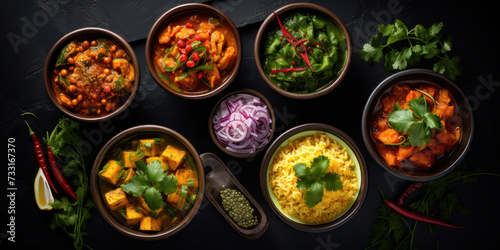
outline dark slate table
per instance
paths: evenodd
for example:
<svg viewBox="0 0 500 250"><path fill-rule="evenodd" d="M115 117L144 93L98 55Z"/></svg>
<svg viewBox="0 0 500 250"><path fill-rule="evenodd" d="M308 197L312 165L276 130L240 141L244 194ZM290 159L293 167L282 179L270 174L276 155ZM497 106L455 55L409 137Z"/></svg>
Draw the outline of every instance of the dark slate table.
<svg viewBox="0 0 500 250"><path fill-rule="evenodd" d="M243 47L243 61L236 80L222 93L207 100L189 101L172 96L159 87L149 74L145 61L145 43L150 27L161 14L184 1L104 1L30 0L26 1L2 1L0 18L1 80L0 130L4 152L1 185L1 212L0 248L69 249L73 242L60 230L53 231L48 228L51 212L39 210L34 202L33 181L38 168L26 127L19 114L33 111L40 119L40 125L31 124L39 135L53 128L62 114L50 101L43 88L42 71L45 56L55 42L66 33L81 27L95 26L109 29L121 35L130 42L138 57L141 68L140 89L133 106L126 115L113 119L111 126L105 128L98 124L85 124L83 131L94 152L98 151L107 140L124 129L141 124L157 124L171 128L181 133L195 146L199 153L212 152L220 156L239 180L264 208L271 222L266 233L256 240L247 240L236 233L205 197L199 212L188 226L173 237L155 242L143 242L125 237L111 228L94 209L88 224L88 234L84 242L97 249L166 248L172 247L187 249L361 249L367 246L372 224L376 218L381 201L377 185L384 189L390 198L395 198L407 182L392 177L379 167L367 152L361 137L360 123L364 105L369 95L378 83L393 73L384 69L382 65L371 65L360 60L358 54L363 45L373 35L378 24L400 19L412 27L418 23L428 26L435 22L444 21L444 33L454 37L452 53L461 56L464 70L455 82L468 96L474 111L476 126L473 145L464 161L470 168L479 167L485 172L500 173L497 161L500 137L496 129L499 122L500 93L499 64L497 57L500 51L493 38L498 31L495 9L492 4L475 1L465 3L453 1L326 1L311 1L329 8L345 22L353 39L354 54L351 67L345 81L331 93L315 100L292 100L279 95L266 85L259 75L254 62L253 51L254 38L262 20L275 9L292 1L256 1L228 0L207 2L228 14L239 28ZM369 188L366 200L357 215L340 228L323 233L305 233L289 227L276 217L264 200L259 187L259 170L263 154L249 159L232 158L220 151L210 139L207 127L208 116L215 102L225 93L244 88L254 89L265 95L274 106L277 116L276 136L297 125L313 122L325 123L337 127L351 136L361 148L369 170ZM475 184L454 186L460 202L469 208L468 214L453 216L453 222L470 227L466 231L439 227L431 237L426 228L417 228L415 243L421 249L436 248L436 239L442 249L459 249L498 246L500 214L495 200L498 195L498 177L480 177ZM14 139L16 148L15 191L11 198L7 178L7 145L9 138ZM11 216L15 216L15 243L8 242Z"/></svg>

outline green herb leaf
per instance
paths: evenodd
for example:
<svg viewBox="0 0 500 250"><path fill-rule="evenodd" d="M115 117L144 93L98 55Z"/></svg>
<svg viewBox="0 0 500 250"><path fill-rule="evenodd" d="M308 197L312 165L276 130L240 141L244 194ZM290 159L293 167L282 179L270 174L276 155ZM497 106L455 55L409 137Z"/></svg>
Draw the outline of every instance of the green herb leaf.
<svg viewBox="0 0 500 250"><path fill-rule="evenodd" d="M409 106L413 112L413 116L414 115L419 118L423 118L425 114L429 111L429 107L423 95L419 96L419 97L412 100L408 103Z"/></svg>
<svg viewBox="0 0 500 250"><path fill-rule="evenodd" d="M311 208L318 204L322 199L324 193L323 189L329 191L333 191L342 189L342 183L340 180L340 176L336 173L326 173L326 171L330 165L330 160L326 157L321 155L312 159L310 168L304 163L298 163L293 166L294 172L297 177L296 187L301 191L307 190L304 194L304 199L307 206Z"/></svg>
<svg viewBox="0 0 500 250"><path fill-rule="evenodd" d="M150 185L149 185L147 176L146 176L142 174L136 174L126 183L122 185L121 186L124 192L131 194L135 197L137 197L141 195Z"/></svg>
<svg viewBox="0 0 500 250"><path fill-rule="evenodd" d="M154 185L158 184L164 177L164 170L163 170L161 162L160 163L159 159L148 164L144 172L147 176L150 182Z"/></svg>
<svg viewBox="0 0 500 250"><path fill-rule="evenodd" d="M151 210L156 210L161 208L165 204L162 198L162 197L161 193L155 188L153 187L150 187L146 188L143 195L144 199L148 205Z"/></svg>
<svg viewBox="0 0 500 250"><path fill-rule="evenodd" d="M399 109L391 112L388 117L388 120L391 125L394 129L400 133L405 132L407 132L410 127L417 121L413 115L413 113L408 109Z"/></svg>
<svg viewBox="0 0 500 250"><path fill-rule="evenodd" d="M408 138L410 142L410 144L418 147L423 146L430 142L431 138L432 140L432 135L431 131L426 125L423 121L418 121L413 124L413 125L409 130Z"/></svg>
<svg viewBox="0 0 500 250"><path fill-rule="evenodd" d="M173 174L169 175L165 174L166 176L162 179L164 180L160 181L158 186L157 187L158 190L163 192L166 196L175 192L177 188L178 181Z"/></svg>

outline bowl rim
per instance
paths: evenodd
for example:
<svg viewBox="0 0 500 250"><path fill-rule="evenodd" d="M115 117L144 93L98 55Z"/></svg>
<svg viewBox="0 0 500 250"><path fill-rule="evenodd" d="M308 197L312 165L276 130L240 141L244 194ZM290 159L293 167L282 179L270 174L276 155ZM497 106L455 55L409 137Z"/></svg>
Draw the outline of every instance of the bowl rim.
<svg viewBox="0 0 500 250"><path fill-rule="evenodd" d="M237 28L233 21L224 13L220 10L212 6L202 3L185 3L172 8L163 13L155 22L151 28L148 34L145 47L145 54L147 67L151 75L155 81L162 89L175 96L186 99L199 100L209 98L218 94L227 88L235 79L238 73L242 59L242 48L240 36ZM234 34L236 41L238 53L232 72L219 86L212 90L204 92L191 94L177 91L167 86L160 78L156 72L154 63L152 62L153 44L153 40L158 32L168 20L178 15L183 15L181 14L197 11L195 10L211 13L223 18L225 23L230 27Z"/></svg>
<svg viewBox="0 0 500 250"><path fill-rule="evenodd" d="M110 30L98 27L87 27L74 30L61 37L52 47L45 58L43 70L43 81L46 92L52 102L61 112L74 119L84 122L97 122L108 119L112 119L128 109L130 105L133 101L139 89L140 81L140 65L136 55L133 49L127 41L121 36ZM50 77L50 73L54 68L52 63L57 57L57 55L64 45L74 39L80 37L84 37L86 36L104 36L113 40L118 43L121 47L125 49L130 57L131 61L134 66L135 74L134 86L126 101L120 105L121 106L112 113L102 116L96 116L98 117L79 115L63 107L55 96L52 87L52 83Z"/></svg>
<svg viewBox="0 0 500 250"><path fill-rule="evenodd" d="M200 156L192 144L184 137L179 133L172 129L158 125L147 124L140 125L126 129L111 138L101 149L95 159L91 170L90 179L90 186L93 200L99 213L110 226L120 233L126 236L137 239L150 241L163 239L172 236L181 230L189 224L197 213L203 200L205 189L205 177L204 168ZM178 224L171 228L154 233L147 233L132 229L124 225L115 218L107 208L100 191L98 172L107 153L124 140L139 133L145 133L162 133L174 138L185 146L191 154L197 166L199 189L195 202L193 206L186 216Z"/></svg>
<svg viewBox="0 0 500 250"><path fill-rule="evenodd" d="M241 158L248 158L256 155L263 151L272 141L274 134L276 126L276 119L274 109L272 105L269 101L264 95L257 91L252 89L240 89L242 90L237 90L229 93L220 98L214 106L210 114L208 122L208 126L210 135L212 140L217 147L225 153L231 156ZM242 154L243 153L236 153L229 150L222 146L219 142L215 134L212 121L213 116L217 109L220 105L222 101L226 100L229 97L237 94L247 94L255 96L261 99L266 105L272 120L271 125L270 123L271 129L271 133L268 138L268 143L264 146L259 149L257 149L254 153L250 154L246 153Z"/></svg>
<svg viewBox="0 0 500 250"><path fill-rule="evenodd" d="M270 88L284 96L294 99L313 99L327 94L337 87L345 78L349 70L351 64L353 51L352 42L349 31L343 21L329 9L320 5L312 3L301 2L295 3L288 4L277 9L266 18L262 23L257 33L254 43L254 57L257 68L261 77L267 84ZM264 72L261 60L260 49L261 44L265 35L264 33L271 23L275 21L276 18L274 14L275 13L279 15L289 11L295 10L296 9L311 9L320 12L329 17L334 21L344 34L346 42L346 58L344 66L336 79L327 86L320 90L312 93L300 94L286 91L280 88L270 81Z"/></svg>
<svg viewBox="0 0 500 250"><path fill-rule="evenodd" d="M417 182L422 182L434 180L442 177L446 175L450 172L462 162L471 146L474 133L475 122L473 112L465 94L451 79L437 72L428 69L418 68L408 69L397 72L387 77L381 81L371 93L364 107L361 122L361 128L363 140L366 148L371 156L380 167L393 176L405 180ZM460 98L464 98L463 105L459 108L469 115L470 125L470 136L464 141L462 137L460 143L466 143L464 150L460 154L460 156L447 167L441 171L431 175L425 176L417 176L402 172L397 172L388 167L385 162L380 159L380 157L372 145L369 125L368 123L371 119L371 111L373 106L377 104L378 99L380 98L379 94L389 85L393 86L399 82L401 77L411 76L414 75L423 75L430 77L439 81L443 81L452 86L453 90L461 96L453 96L456 102Z"/></svg>
<svg viewBox="0 0 500 250"><path fill-rule="evenodd" d="M368 187L369 176L366 163L360 149L352 138L344 132L330 125L319 123L308 123L296 126L286 131L277 138L268 149L261 163L260 176L260 183L261 191L268 205L276 216L291 227L301 231L318 233L328 231L339 227L343 225L355 216L355 215L361 208L366 198ZM268 191L267 177L269 164L274 154L280 147L284 143L291 137L305 131L320 131L332 134L342 140L352 151L359 163L359 170L361 175L360 186L357 198L354 200L352 205L341 215L332 221L317 225L311 225L298 223L282 215L272 200L271 195Z"/></svg>

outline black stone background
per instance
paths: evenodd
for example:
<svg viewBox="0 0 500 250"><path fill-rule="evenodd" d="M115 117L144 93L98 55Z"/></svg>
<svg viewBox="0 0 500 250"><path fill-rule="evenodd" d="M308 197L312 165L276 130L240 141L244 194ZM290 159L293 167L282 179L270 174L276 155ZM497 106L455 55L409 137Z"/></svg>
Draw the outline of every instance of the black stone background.
<svg viewBox="0 0 500 250"><path fill-rule="evenodd" d="M128 238L113 230L94 209L88 224L88 233L85 242L96 249L179 248L190 249L361 249L367 246L372 224L376 218L381 200L377 185L381 187L389 197L395 199L408 182L393 178L382 170L369 155L361 137L361 116L366 100L377 84L394 72L387 71L380 65L365 63L357 56L363 44L373 35L378 24L401 19L410 27L420 23L427 27L435 22L444 21L443 34L454 37L452 55L461 55L464 71L454 82L471 98L476 122L474 142L464 162L471 168L479 167L485 172L499 173L497 160L500 136L497 132L500 84L497 41L498 27L497 10L490 1L400 1L329 1L325 0L311 1L329 8L345 22L353 40L354 54L349 72L342 84L329 94L314 100L292 100L278 94L265 84L256 70L253 54L254 38L263 19L275 9L293 1L247 1L239 0L205 1L225 12L238 25L243 47L243 61L236 80L222 94L205 100L191 101L172 96L159 87L149 74L145 60L145 41L151 26L162 13L184 1L135 0L117 1L18 0L0 2L0 70L2 78L0 82L0 126L2 153L0 249L48 249L72 249L72 241L60 230L53 231L48 228L51 212L39 210L34 202L33 181L38 168L26 127L20 116L24 112L34 112L40 119L40 126L30 119L33 128L40 138L57 123L62 114L50 101L43 87L42 72L45 57L54 43L65 34L78 28L93 26L109 29L123 36L133 47L141 65L141 82L135 105L124 118L113 118L111 126L103 129L102 124L84 124L85 139L92 143L94 152L98 152L107 140L124 129L141 124L157 124L171 128L181 133L195 146L199 153L212 152L218 155L231 169L238 179L264 208L270 221L269 229L257 240L247 240L235 232L205 197L199 212L188 226L173 237L153 242L145 242ZM259 171L263 153L251 159L238 159L227 156L215 146L209 136L207 126L209 113L217 100L226 93L243 88L255 89L265 95L274 106L278 117L275 138L285 131L297 125L313 122L325 123L339 128L351 136L361 148L369 169L369 188L367 198L357 215L340 228L323 233L307 233L296 230L286 225L272 213L262 196L259 184ZM468 230L461 230L438 227L434 235L429 235L425 226L418 227L414 241L420 249L435 249L498 248L500 216L498 212L498 177L479 177L475 184L460 184L454 186L460 202L469 208L469 214L453 216L452 223L469 226ZM7 196L7 138L14 138L16 149L15 244L7 241L9 200ZM21 42L15 47L9 41L8 36L17 36ZM88 163L88 173L92 164L93 160Z"/></svg>

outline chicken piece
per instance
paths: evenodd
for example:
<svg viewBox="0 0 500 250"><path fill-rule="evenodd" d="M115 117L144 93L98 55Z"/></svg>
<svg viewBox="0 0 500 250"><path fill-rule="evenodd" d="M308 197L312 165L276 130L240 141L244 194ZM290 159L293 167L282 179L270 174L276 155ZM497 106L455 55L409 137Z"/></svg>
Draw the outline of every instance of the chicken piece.
<svg viewBox="0 0 500 250"><path fill-rule="evenodd" d="M133 66L125 59L120 58L118 59L114 59L112 62L112 66L113 70L118 71L120 71L124 77L131 81L134 81L135 77L135 72Z"/></svg>
<svg viewBox="0 0 500 250"><path fill-rule="evenodd" d="M223 70L230 68L234 63L236 59L236 49L234 49L234 47L230 46L232 47L227 47L225 51L223 56L218 63L218 67Z"/></svg>
<svg viewBox="0 0 500 250"><path fill-rule="evenodd" d="M196 85L196 72L192 72L189 76L187 76L182 79L180 79L180 75L183 73L181 73L174 78L174 81L176 85L180 88L184 90L190 91L195 89Z"/></svg>
<svg viewBox="0 0 500 250"><path fill-rule="evenodd" d="M194 30L194 29L183 27L182 28L176 35L176 40L184 40L197 33Z"/></svg>
<svg viewBox="0 0 500 250"><path fill-rule="evenodd" d="M200 37L202 41L205 41L210 40L210 37L211 31L207 30L200 29L196 32Z"/></svg>
<svg viewBox="0 0 500 250"><path fill-rule="evenodd" d="M225 43L225 38L223 34L222 33L218 31L214 31L211 35L210 40L211 38L211 45L210 43L211 52L210 50L211 53L214 57L214 62L218 62L222 57L222 52L226 42Z"/></svg>
<svg viewBox="0 0 500 250"><path fill-rule="evenodd" d="M171 39L170 36L172 29L170 25L167 25L169 26L165 29L163 31L159 36L159 43L162 44L167 44L170 40Z"/></svg>
<svg viewBox="0 0 500 250"><path fill-rule="evenodd" d="M175 26L172 30L169 36L171 38L177 35L177 33L184 27L180 26Z"/></svg>
<svg viewBox="0 0 500 250"><path fill-rule="evenodd" d="M418 167L421 168L427 169L433 165L435 161L435 156L432 152L431 150L422 150L424 151L417 152L412 155L408 158L407 158L409 162Z"/></svg>
<svg viewBox="0 0 500 250"><path fill-rule="evenodd" d="M190 21L198 23L202 22L201 21L201 20L198 14L195 14L190 17Z"/></svg>
<svg viewBox="0 0 500 250"><path fill-rule="evenodd" d="M219 71L217 67L213 67L215 68L213 70L209 70L205 71L205 75L212 88L213 88L219 84L220 84L222 80L221 79Z"/></svg>

